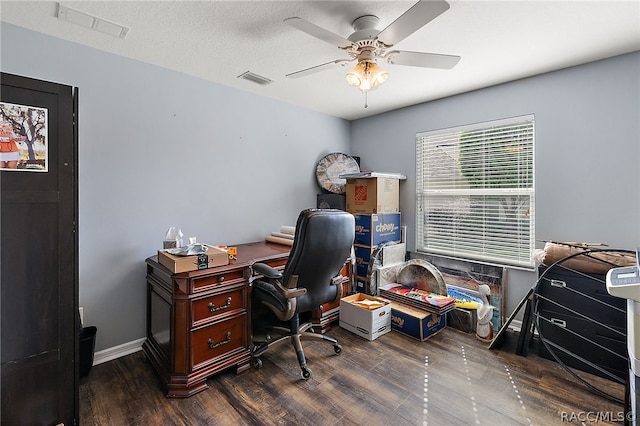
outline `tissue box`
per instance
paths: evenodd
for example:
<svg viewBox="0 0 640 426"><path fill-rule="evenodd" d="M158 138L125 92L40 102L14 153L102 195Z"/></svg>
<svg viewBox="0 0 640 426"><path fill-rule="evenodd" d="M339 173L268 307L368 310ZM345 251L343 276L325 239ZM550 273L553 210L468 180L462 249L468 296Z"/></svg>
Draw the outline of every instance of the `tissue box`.
<svg viewBox="0 0 640 426"><path fill-rule="evenodd" d="M339 326L371 341L384 334L388 333L391 329L391 304L388 300L377 297L371 296L362 293L358 293L350 296L343 297L340 301ZM376 309L367 309L359 306L353 303L364 300L381 301L384 305Z"/></svg>
<svg viewBox="0 0 640 426"><path fill-rule="evenodd" d="M173 255L163 250L158 250L158 262L174 273L187 272L202 269L226 265L229 263L229 257L227 251L207 244L205 244L208 248L207 252L201 255L187 256L179 256Z"/></svg>
<svg viewBox="0 0 640 426"><path fill-rule="evenodd" d="M400 303L392 302L391 307L391 325L392 329L408 335L422 341L434 335L446 327L446 315L440 315L417 309Z"/></svg>

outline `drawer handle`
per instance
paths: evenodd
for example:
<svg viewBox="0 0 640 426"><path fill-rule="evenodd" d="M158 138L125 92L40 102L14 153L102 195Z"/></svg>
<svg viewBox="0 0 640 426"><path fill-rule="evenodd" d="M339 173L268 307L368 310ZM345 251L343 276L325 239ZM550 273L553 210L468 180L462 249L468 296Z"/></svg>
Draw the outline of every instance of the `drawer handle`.
<svg viewBox="0 0 640 426"><path fill-rule="evenodd" d="M564 281L551 279L550 282L551 286L556 287L566 287L566 282Z"/></svg>
<svg viewBox="0 0 640 426"><path fill-rule="evenodd" d="M555 318L551 318L550 321L553 324L560 327L565 328L566 328L566 321L564 320L559 319Z"/></svg>
<svg viewBox="0 0 640 426"><path fill-rule="evenodd" d="M211 313L224 309L228 308L231 306L232 298L230 297L228 297L225 305L220 306L216 307L211 301L208 305L209 310Z"/></svg>
<svg viewBox="0 0 640 426"><path fill-rule="evenodd" d="M215 343L212 339L208 339L208 343L209 349L214 349L230 342L231 338L231 332L227 332L226 335L225 340Z"/></svg>
<svg viewBox="0 0 640 426"><path fill-rule="evenodd" d="M220 283L224 282L225 279L224 276L219 276L218 278L218 282Z"/></svg>

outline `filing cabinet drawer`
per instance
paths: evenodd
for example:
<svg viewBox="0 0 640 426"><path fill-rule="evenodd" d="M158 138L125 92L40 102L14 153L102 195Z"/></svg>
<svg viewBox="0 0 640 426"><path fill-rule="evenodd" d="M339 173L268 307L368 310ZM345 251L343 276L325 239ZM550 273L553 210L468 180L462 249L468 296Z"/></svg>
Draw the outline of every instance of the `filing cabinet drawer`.
<svg viewBox="0 0 640 426"><path fill-rule="evenodd" d="M201 278L196 278L192 279L193 293L208 290L220 285L243 281L244 279L243 270L237 269L235 270L208 275Z"/></svg>
<svg viewBox="0 0 640 426"><path fill-rule="evenodd" d="M607 377L580 360L582 358L622 378L626 377L627 367L627 352L626 329L617 327L612 327L615 331L594 322L577 317L551 311L540 311L539 330L543 338L565 349L562 350L552 346L553 352L568 366L600 376ZM553 356L547 351L544 345L540 345L539 356L554 360ZM577 357L567 354L564 350L577 355Z"/></svg>
<svg viewBox="0 0 640 426"><path fill-rule="evenodd" d="M247 343L247 315L245 311L241 314L227 319L192 331L190 336L191 354L191 366L192 370L198 369L209 363L215 362L217 357L224 356L237 350L246 350Z"/></svg>
<svg viewBox="0 0 640 426"><path fill-rule="evenodd" d="M212 320L219 315L228 314L238 309L246 310L246 296L247 288L244 286L231 291L224 292L200 299L194 300L192 304L192 326L196 327Z"/></svg>
<svg viewBox="0 0 640 426"><path fill-rule="evenodd" d="M543 297L539 299L539 311L547 310L576 316L569 311L575 311L594 319L601 323L617 327L623 327L626 322L626 300L612 296L606 291L605 276L592 274L581 275L555 267L544 276L536 292ZM540 275L546 268L540 268Z"/></svg>

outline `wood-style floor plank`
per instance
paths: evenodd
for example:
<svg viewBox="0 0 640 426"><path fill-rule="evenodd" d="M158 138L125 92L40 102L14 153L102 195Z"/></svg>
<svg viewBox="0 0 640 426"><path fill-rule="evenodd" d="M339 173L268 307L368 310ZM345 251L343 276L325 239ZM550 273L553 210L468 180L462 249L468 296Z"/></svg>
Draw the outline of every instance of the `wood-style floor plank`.
<svg viewBox="0 0 640 426"><path fill-rule="evenodd" d="M623 411L623 406L597 394L573 378L556 363L539 357L533 348L525 358L514 354L517 333L508 332L502 348L490 350L473 335L447 328L423 342L393 331L369 342L336 326L327 333L339 340L343 348L339 356L334 355L332 345L314 341L303 343L308 363L314 375L309 381L302 380L294 351L287 345L280 346L262 355L263 369L251 369L237 375L231 370L208 379L209 389L185 399L167 399L161 391L159 379L141 352L95 366L80 387L80 419L82 425L321 425L334 426L361 425L374 426L490 424L495 425L560 425L567 416L598 412L612 419ZM579 372L598 388L624 400L624 385ZM599 425L621 423L598 421Z"/></svg>

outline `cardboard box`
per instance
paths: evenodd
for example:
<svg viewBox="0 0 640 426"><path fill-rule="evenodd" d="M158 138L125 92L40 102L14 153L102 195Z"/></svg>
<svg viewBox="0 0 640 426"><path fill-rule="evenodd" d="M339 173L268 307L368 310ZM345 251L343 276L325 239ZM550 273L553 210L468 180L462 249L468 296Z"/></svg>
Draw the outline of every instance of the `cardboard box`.
<svg viewBox="0 0 640 426"><path fill-rule="evenodd" d="M417 309L394 301L391 305L391 325L392 329L423 341L434 335L446 327L446 315L440 315Z"/></svg>
<svg viewBox="0 0 640 426"><path fill-rule="evenodd" d="M227 265L229 262L229 256L226 250L206 244L208 248L207 252L201 255L187 256L179 256L173 255L163 250L158 250L158 261L164 266L174 273L187 272L195 270L211 268L212 267Z"/></svg>
<svg viewBox="0 0 640 426"><path fill-rule="evenodd" d="M347 179L346 188L346 208L348 212L355 213L375 214L386 213L395 213L399 212L399 179L390 177L367 177L363 178Z"/></svg>
<svg viewBox="0 0 640 426"><path fill-rule="evenodd" d="M401 229L400 225L401 217L401 213L394 213L390 214L358 214L354 215L355 219L355 243L366 246L373 247L385 242L400 242L401 238Z"/></svg>
<svg viewBox="0 0 640 426"><path fill-rule="evenodd" d="M391 302L385 299L360 293L344 297L340 301L339 326L371 341L384 334L388 333L391 329ZM368 309L353 303L366 300L382 302L383 306L373 309Z"/></svg>

